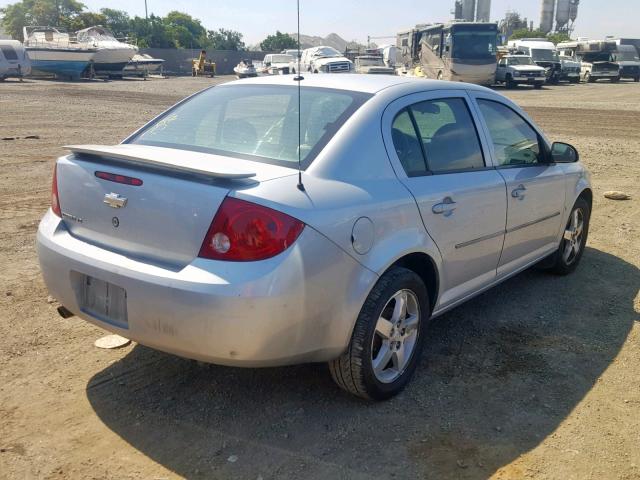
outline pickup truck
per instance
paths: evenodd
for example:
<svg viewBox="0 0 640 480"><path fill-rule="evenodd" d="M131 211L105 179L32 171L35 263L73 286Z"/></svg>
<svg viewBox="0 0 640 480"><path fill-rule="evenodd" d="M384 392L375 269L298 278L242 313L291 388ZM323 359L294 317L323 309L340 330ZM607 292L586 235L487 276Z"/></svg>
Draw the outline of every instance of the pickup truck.
<svg viewBox="0 0 640 480"><path fill-rule="evenodd" d="M395 74L395 69L385 65L383 56L367 55L365 56L359 56L355 58L355 69L356 73L369 74L388 74L392 75Z"/></svg>
<svg viewBox="0 0 640 480"><path fill-rule="evenodd" d="M547 80L545 68L539 66L534 63L529 55L506 55L500 59L497 66L496 73L496 83L504 83L507 88L514 88L520 84L533 85L535 89L540 89Z"/></svg>
<svg viewBox="0 0 640 480"><path fill-rule="evenodd" d="M300 62L300 68L301 72L320 73L345 73L354 72L353 63L332 47L324 46L319 46L306 49L302 52ZM292 62L292 72L296 73L295 68L297 67L296 62Z"/></svg>
<svg viewBox="0 0 640 480"><path fill-rule="evenodd" d="M571 83L580 83L581 63L575 57L563 55L559 57L561 63L561 67L559 81L567 81Z"/></svg>

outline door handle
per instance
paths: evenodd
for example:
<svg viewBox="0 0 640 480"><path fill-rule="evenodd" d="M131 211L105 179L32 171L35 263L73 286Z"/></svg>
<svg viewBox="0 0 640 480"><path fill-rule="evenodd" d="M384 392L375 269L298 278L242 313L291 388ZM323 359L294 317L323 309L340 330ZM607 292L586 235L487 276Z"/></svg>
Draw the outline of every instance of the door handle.
<svg viewBox="0 0 640 480"><path fill-rule="evenodd" d="M515 198L522 200L525 196L526 187L523 185L519 185L518 187L514 189L511 193L512 197Z"/></svg>
<svg viewBox="0 0 640 480"><path fill-rule="evenodd" d="M431 211L435 214L444 214L445 218L451 216L456 209L456 204L451 197L447 197L443 199L442 203L434 204Z"/></svg>

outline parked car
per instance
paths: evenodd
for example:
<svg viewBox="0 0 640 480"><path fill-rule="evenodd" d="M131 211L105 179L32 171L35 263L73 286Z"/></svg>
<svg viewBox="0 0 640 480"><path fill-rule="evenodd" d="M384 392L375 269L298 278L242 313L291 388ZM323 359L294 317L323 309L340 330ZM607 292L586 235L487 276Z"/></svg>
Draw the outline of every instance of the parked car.
<svg viewBox="0 0 640 480"><path fill-rule="evenodd" d="M305 76L300 88L289 76L269 76L216 85L177 104L115 146L85 145L66 147L72 152L58 159L53 174L51 206L38 227L37 248L45 283L66 316L74 314L103 328L159 350L212 363L249 367L328 361L334 380L348 392L370 399L386 399L403 389L418 365L430 320L539 262L559 275L571 273L581 261L588 233L592 198L589 176L573 146L550 142L524 111L502 95L480 86L383 75ZM517 281L501 288L518 288Z"/></svg>
<svg viewBox="0 0 640 480"><path fill-rule="evenodd" d="M391 67L386 66L382 55L364 55L362 56L355 57L355 72L365 74L386 74L395 75L395 69Z"/></svg>
<svg viewBox="0 0 640 480"><path fill-rule="evenodd" d="M263 60L263 66L262 73L267 74L274 75L285 74L289 74L290 70L290 64L294 61L294 57L290 55L286 54L267 54Z"/></svg>
<svg viewBox="0 0 640 480"><path fill-rule="evenodd" d="M21 79L25 76L31 75L31 63L28 55L24 47L21 42L14 40L6 40L0 39L0 82L12 77Z"/></svg>
<svg viewBox="0 0 640 480"><path fill-rule="evenodd" d="M620 75L621 79L631 79L636 82L640 82L640 58L635 46L622 44L617 46L616 49L613 53L613 59L620 67Z"/></svg>
<svg viewBox="0 0 640 480"><path fill-rule="evenodd" d="M536 65L532 60L530 56L524 55L506 55L499 60L496 71L496 82L505 84L507 88L515 88L520 84L531 85L538 89L542 88L546 80L546 73L544 68Z"/></svg>
<svg viewBox="0 0 640 480"><path fill-rule="evenodd" d="M511 41L508 43L511 53L522 54L530 56L535 64L545 69L547 82L553 84L557 84L560 79L562 66L555 45L551 42L543 38L526 38Z"/></svg>
<svg viewBox="0 0 640 480"><path fill-rule="evenodd" d="M321 73L346 73L353 72L353 63L332 47L322 46L306 49L301 53L300 68L302 72ZM292 72L296 73L297 62L292 62Z"/></svg>
<svg viewBox="0 0 640 480"><path fill-rule="evenodd" d="M580 83L581 67L581 62L577 60L576 56L566 56L564 55L559 57L561 64L561 68L559 80L562 81L567 81L571 83Z"/></svg>

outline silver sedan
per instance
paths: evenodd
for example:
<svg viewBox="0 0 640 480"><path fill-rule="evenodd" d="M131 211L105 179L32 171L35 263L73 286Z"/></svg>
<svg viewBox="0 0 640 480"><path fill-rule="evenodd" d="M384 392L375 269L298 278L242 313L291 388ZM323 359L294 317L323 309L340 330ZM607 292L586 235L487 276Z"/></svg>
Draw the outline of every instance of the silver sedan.
<svg viewBox="0 0 640 480"><path fill-rule="evenodd" d="M385 399L401 391L417 367L430 320L525 269L540 263L556 274L568 274L578 266L587 238L592 199L589 177L573 146L549 142L532 120L514 103L493 91L473 85L387 76L309 76L297 82L293 76L266 77L219 85L188 97L115 146L77 145L57 161L53 177L52 205L38 228L38 251L45 282L66 316L72 314L145 345L185 357L226 365L254 367L328 361L332 376L341 387L364 398Z"/></svg>

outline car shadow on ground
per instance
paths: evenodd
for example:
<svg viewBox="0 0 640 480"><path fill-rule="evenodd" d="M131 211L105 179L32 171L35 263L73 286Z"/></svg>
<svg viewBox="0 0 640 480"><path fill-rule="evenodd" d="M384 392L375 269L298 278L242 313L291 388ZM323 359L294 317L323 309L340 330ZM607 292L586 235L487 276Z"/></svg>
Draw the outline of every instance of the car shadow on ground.
<svg viewBox="0 0 640 480"><path fill-rule="evenodd" d="M589 247L578 270L571 276L559 277L535 270L525 272L440 318L432 324L420 367L408 388L396 398L384 403L370 403L351 397L334 386L323 364L269 369L241 369L201 365L137 345L125 358L93 376L87 386L87 396L100 419L132 446L175 473L190 478L372 478L456 478L483 479L531 449L552 433L589 391L620 350L637 316L633 306L640 282L639 269L614 256Z"/></svg>

